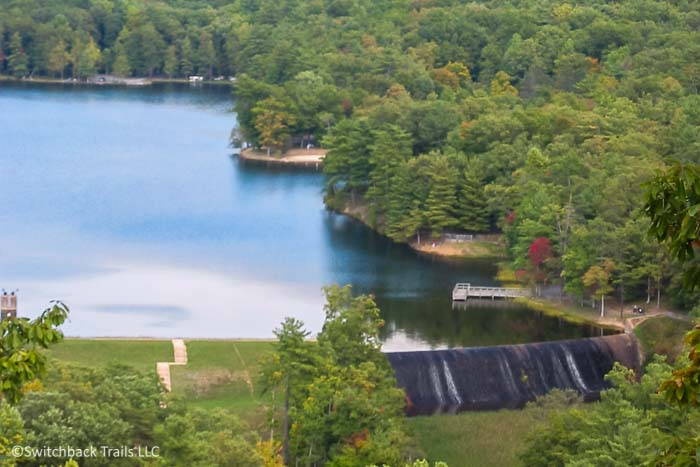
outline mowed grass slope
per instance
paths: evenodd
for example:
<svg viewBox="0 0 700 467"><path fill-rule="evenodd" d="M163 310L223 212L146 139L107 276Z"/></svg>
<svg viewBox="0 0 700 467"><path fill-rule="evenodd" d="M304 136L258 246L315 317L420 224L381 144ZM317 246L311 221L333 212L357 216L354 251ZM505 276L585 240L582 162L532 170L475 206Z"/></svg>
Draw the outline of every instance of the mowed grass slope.
<svg viewBox="0 0 700 467"><path fill-rule="evenodd" d="M264 402L258 382L259 376L259 360L272 349L272 342L250 341L206 341L194 340L186 342L188 353L188 364L184 366L171 366L171 377L174 394L182 396L192 404L207 409L219 407L233 409L246 416L259 410Z"/></svg>
<svg viewBox="0 0 700 467"><path fill-rule="evenodd" d="M118 363L132 366L140 371L150 371L155 373L156 361L173 361L173 352L171 340L144 340L136 339L132 340L120 339L72 339L68 338L56 345L51 346L47 354L51 357L66 363L72 363L88 367L104 367L111 363Z"/></svg>
<svg viewBox="0 0 700 467"><path fill-rule="evenodd" d="M272 342L260 341L215 341L193 340L187 341L188 363L183 366L171 365L171 380L174 396L180 396L188 403L205 409L226 408L237 412L253 424L261 422L264 417L264 408L268 395L262 395L258 382L260 358L272 349ZM48 356L63 362L89 367L104 367L112 363L129 365L142 372L155 374L157 362L172 362L174 358L171 340L85 339L67 339L49 349Z"/></svg>

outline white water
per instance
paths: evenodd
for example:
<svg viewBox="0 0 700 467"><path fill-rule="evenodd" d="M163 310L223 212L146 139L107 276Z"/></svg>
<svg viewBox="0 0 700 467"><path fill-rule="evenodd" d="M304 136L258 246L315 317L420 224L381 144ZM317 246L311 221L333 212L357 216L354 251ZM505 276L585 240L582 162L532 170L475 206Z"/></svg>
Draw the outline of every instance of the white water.
<svg viewBox="0 0 700 467"><path fill-rule="evenodd" d="M431 363L429 369L431 385L432 385L434 393L438 401L439 405L439 411L445 406L445 397L442 391L437 367Z"/></svg>
<svg viewBox="0 0 700 467"><path fill-rule="evenodd" d="M463 401L459 394L455 383L447 362L443 359L443 368L448 390L449 393L452 398L457 404L457 405L461 405Z"/></svg>
<svg viewBox="0 0 700 467"><path fill-rule="evenodd" d="M574 378L575 382L581 392L588 392L588 389L579 371L575 361L572 354L568 349L564 348L565 356L570 371Z"/></svg>

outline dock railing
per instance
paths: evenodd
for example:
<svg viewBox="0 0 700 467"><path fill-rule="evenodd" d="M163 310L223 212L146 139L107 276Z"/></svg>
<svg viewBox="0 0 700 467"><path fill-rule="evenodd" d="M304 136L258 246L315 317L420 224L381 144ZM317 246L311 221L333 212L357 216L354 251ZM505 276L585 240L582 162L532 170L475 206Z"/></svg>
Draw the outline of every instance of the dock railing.
<svg viewBox="0 0 700 467"><path fill-rule="evenodd" d="M529 297L531 294L529 290L520 288L472 286L470 283L458 283L453 287L452 297L453 301L464 301L470 298L489 298L493 299L498 298L506 298Z"/></svg>

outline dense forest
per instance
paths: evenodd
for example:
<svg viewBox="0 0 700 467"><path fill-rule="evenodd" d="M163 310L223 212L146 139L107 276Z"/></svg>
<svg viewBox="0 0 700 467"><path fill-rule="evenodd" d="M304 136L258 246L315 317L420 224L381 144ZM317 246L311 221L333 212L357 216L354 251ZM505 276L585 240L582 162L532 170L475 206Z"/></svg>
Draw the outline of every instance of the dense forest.
<svg viewBox="0 0 700 467"><path fill-rule="evenodd" d="M419 241L429 236L437 240L447 231L504 232L509 257L519 279L531 283L560 283L571 296L599 298L612 293L619 297L655 299L662 290L680 298L678 305L691 309L698 297L678 292L679 266L645 237L649 222L640 213L644 183L655 171L675 162L700 162L700 3L687 1L634 0L615 2L588 0L574 3L487 0L469 3L446 0L220 1L4 0L0 15L0 73L16 77L43 76L83 78L95 72L140 76L235 76L240 139L259 146L283 149L295 144L321 143L330 150L324 169L328 177L326 201L330 207L351 212L397 241Z"/></svg>

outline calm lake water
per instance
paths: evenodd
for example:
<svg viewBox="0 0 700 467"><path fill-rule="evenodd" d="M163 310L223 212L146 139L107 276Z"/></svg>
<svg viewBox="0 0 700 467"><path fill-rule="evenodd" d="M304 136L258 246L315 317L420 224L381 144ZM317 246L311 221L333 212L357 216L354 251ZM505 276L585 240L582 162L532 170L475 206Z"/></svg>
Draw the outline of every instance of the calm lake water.
<svg viewBox="0 0 700 467"><path fill-rule="evenodd" d="M1 171L0 287L20 289L20 313L31 316L47 306L49 299L61 299L71 307L71 321L65 327L66 335L81 336L225 337L266 338L286 315L301 318L313 332L323 323L323 284L352 284L358 292L373 292L388 324L385 329L386 350L501 344L588 336L601 331L560 322L523 308L505 305L452 310L450 294L454 282L494 285L495 266L486 262L446 263L419 256L404 245L395 244L350 219L325 211L322 201L323 176L315 172L273 170L239 163L227 145L229 133L236 121L228 88L161 85L136 89L7 84L0 82L0 163Z"/></svg>

